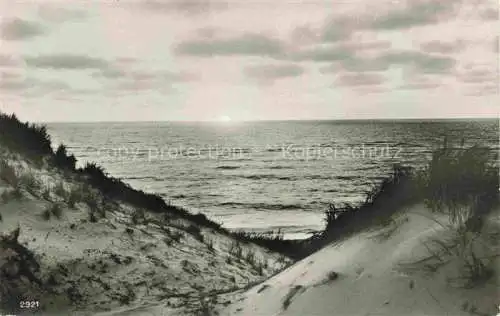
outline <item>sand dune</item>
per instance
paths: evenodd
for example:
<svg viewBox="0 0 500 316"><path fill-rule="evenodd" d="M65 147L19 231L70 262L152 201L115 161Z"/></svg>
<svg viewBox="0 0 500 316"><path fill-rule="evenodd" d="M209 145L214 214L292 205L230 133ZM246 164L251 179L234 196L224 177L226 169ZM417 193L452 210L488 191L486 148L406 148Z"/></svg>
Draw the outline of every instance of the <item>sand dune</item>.
<svg viewBox="0 0 500 316"><path fill-rule="evenodd" d="M13 264L13 280L3 279L1 283L14 295L19 294L14 300L26 299L38 301L41 307L23 311L42 311L47 315L95 315L101 312L113 311L117 313L136 315L142 306L161 305L162 314L197 312L204 296L218 293L231 292L239 288L244 288L277 272L289 264L290 260L257 246L238 242L234 239L175 216L144 212L124 203L109 203L103 207L102 214L91 220L89 206L79 201L73 208L68 206L54 187L61 186L68 191L81 184L76 178L66 176L59 172L33 166L16 155L7 155L9 163L14 167L19 175L30 173L42 186L31 192L21 185L21 197L12 197L0 204L0 232L7 234L20 227L18 242L29 252L33 253L36 261L40 266L38 271L31 271L45 286L39 286L22 277L16 277L16 271L22 270L16 257L21 255L5 243L6 234L1 241L0 266L4 271ZM43 215L54 203L60 206L58 218L54 215ZM0 194L12 191L11 185L0 179ZM45 197L43 192L46 188L51 188ZM101 197L96 190L96 200ZM3 302L10 298L0 297Z"/></svg>
<svg viewBox="0 0 500 316"><path fill-rule="evenodd" d="M437 223L448 223L445 217L437 217L429 218L430 213L420 204L398 215L387 226L375 228L350 238L340 243L329 246L288 268L277 275L245 292L234 293L231 299L233 303L226 308L220 309L221 315L319 315L353 316L357 315L496 315L500 302L498 287L499 212L493 213L479 238L481 242L476 250L478 256L489 257L488 266L494 269L495 275L483 283L471 284L469 289L461 271L462 258L438 250L433 240L446 242L453 237L453 232ZM435 260L422 260L429 257L431 251L435 250L442 254L443 265Z"/></svg>

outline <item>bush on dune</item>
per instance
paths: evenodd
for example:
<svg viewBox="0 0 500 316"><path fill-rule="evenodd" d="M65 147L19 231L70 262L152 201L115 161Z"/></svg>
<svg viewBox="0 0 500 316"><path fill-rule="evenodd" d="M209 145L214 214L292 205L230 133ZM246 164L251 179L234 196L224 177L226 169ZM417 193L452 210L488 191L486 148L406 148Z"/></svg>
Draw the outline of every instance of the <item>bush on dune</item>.
<svg viewBox="0 0 500 316"><path fill-rule="evenodd" d="M27 297L36 297L35 293L39 293L42 288L43 284L42 280L37 276L40 271L40 264L36 259L34 253L28 249L19 242L20 227L8 234L0 235L0 274L2 277L0 284L0 311L18 313L23 312L19 307L19 302Z"/></svg>
<svg viewBox="0 0 500 316"><path fill-rule="evenodd" d="M420 174L419 182L421 195L426 205L432 212L446 215L448 223L444 223L432 217L434 221L447 231L453 233L448 240L434 239L424 242L430 256L420 262L428 262L424 268L434 272L440 267L456 258L459 259L458 275L450 279L465 287L474 287L489 280L493 274L493 256L484 256L492 252L488 245L489 232L484 230L484 219L498 204L499 183L498 179L499 171L498 166L494 162L497 156L490 149L478 146L464 147L463 143L458 147L449 147L445 139L444 145L433 152L432 158L428 165Z"/></svg>
<svg viewBox="0 0 500 316"><path fill-rule="evenodd" d="M61 168L71 170L75 170L76 162L77 161L74 155L68 155L66 146L62 144L61 143L54 154L53 159L55 165Z"/></svg>
<svg viewBox="0 0 500 316"><path fill-rule="evenodd" d="M33 194L37 194L41 187L41 184L32 172L28 172L23 174L22 174L19 179L20 185L24 187L29 192Z"/></svg>
<svg viewBox="0 0 500 316"><path fill-rule="evenodd" d="M27 122L23 123L19 121L15 114L8 115L0 112L0 143L13 150L26 155L26 157L32 160L39 160L45 156L52 155L52 151L50 137L45 126L31 124Z"/></svg>
<svg viewBox="0 0 500 316"><path fill-rule="evenodd" d="M283 233L279 230L277 232L265 233L267 234L260 233L256 233L241 231L232 232L232 236L239 241L243 242L252 243L260 246L264 248L272 250L284 255L290 258L298 260L305 256L301 245L302 241L290 240L284 239Z"/></svg>
<svg viewBox="0 0 500 316"><path fill-rule="evenodd" d="M490 212L498 203L499 181L499 171L498 166L491 162L495 160L496 155L488 148L477 146L466 148L463 145L457 148L449 147L445 140L444 145L433 153L432 159L425 171L422 190L426 204L432 211L447 214L452 225L459 229L479 231L481 227L482 217Z"/></svg>
<svg viewBox="0 0 500 316"><path fill-rule="evenodd" d="M2 159L1 161L0 159L0 179L4 181L6 183L15 188L15 187L19 186L20 182L20 178L17 173L16 169L10 165L7 161Z"/></svg>
<svg viewBox="0 0 500 316"><path fill-rule="evenodd" d="M220 224L210 220L203 214L193 214L182 208L165 202L163 198L158 195L144 192L144 191L135 189L121 180L108 175L103 168L93 163L88 163L82 168L78 169L79 173L88 179L89 183L96 188L108 198L120 200L128 203L139 208L143 208L156 213L166 213L173 214L191 221L199 225L217 230L219 232L228 234L229 232L222 228Z"/></svg>
<svg viewBox="0 0 500 316"><path fill-rule="evenodd" d="M68 155L64 145L60 145L55 153L52 148L50 136L48 133L46 126L20 121L15 114L8 115L0 112L0 144L14 151L24 155L28 159L38 164L44 160L44 158L49 157L49 162L58 167L71 170L75 170L76 158L72 155Z"/></svg>
<svg viewBox="0 0 500 316"><path fill-rule="evenodd" d="M368 227L383 224L396 212L400 211L404 206L415 202L419 199L419 195L415 194L416 188L414 177L414 170L410 167L399 165L394 165L391 174L380 183L367 193L364 203L358 206L354 206L350 204L346 204L339 206L332 203L325 212L325 229L302 243L302 253L309 254L315 252L330 242L339 240Z"/></svg>

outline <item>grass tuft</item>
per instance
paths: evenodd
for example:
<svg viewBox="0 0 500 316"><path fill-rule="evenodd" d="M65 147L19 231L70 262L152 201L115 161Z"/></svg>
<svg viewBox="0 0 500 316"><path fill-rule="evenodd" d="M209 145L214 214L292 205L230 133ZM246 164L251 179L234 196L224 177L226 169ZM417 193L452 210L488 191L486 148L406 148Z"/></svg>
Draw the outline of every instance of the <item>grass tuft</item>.
<svg viewBox="0 0 500 316"><path fill-rule="evenodd" d="M82 189L79 187L73 187L69 192L66 197L66 202L70 208L75 208L77 203L82 202L83 200Z"/></svg>
<svg viewBox="0 0 500 316"><path fill-rule="evenodd" d="M433 212L443 213L448 215L450 221L458 230L479 231L482 225L482 218L498 205L499 179L499 168L495 163L497 154L485 147L473 146L466 148L462 145L458 147L450 147L445 138L444 145L433 152L432 159L426 168L422 182L422 190L426 204Z"/></svg>
<svg viewBox="0 0 500 316"><path fill-rule="evenodd" d="M201 234L201 229L196 225L188 225L190 226L186 227L186 232L190 234L197 240L201 242L204 242L204 237L202 233Z"/></svg>
<svg viewBox="0 0 500 316"><path fill-rule="evenodd" d="M68 199L67 198L68 193L63 182L61 181L57 183L54 188L54 193L58 196L62 198L64 200Z"/></svg>
<svg viewBox="0 0 500 316"><path fill-rule="evenodd" d="M1 161L0 159L0 179L2 180L14 188L19 186L19 184L20 180L17 172L15 168L9 164L6 160L2 159Z"/></svg>
<svg viewBox="0 0 500 316"><path fill-rule="evenodd" d="M144 222L145 220L145 213L144 209L138 208L132 213L131 220L134 225L140 224Z"/></svg>
<svg viewBox="0 0 500 316"><path fill-rule="evenodd" d="M27 191L33 194L36 194L41 187L41 183L37 180L32 172L28 172L23 174L19 177L19 185L23 186Z"/></svg>
<svg viewBox="0 0 500 316"><path fill-rule="evenodd" d="M238 259L243 259L243 250L239 241L233 241L230 246L229 253L234 256Z"/></svg>
<svg viewBox="0 0 500 316"><path fill-rule="evenodd" d="M45 208L42 213L42 218L45 220L50 220L52 217L53 216L58 219L60 219L62 216L63 211L62 206L58 203L52 203Z"/></svg>

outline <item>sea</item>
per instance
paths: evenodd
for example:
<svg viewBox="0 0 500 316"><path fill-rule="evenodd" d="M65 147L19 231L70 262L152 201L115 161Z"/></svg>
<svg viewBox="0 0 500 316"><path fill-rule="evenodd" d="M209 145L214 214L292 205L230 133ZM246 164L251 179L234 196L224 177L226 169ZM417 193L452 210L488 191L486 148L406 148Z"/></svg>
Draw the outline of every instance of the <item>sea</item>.
<svg viewBox="0 0 500 316"><path fill-rule="evenodd" d="M347 203L358 204L365 200L366 192L388 175L395 163L421 168L427 164L433 149L443 144L445 136L448 143L458 145L464 140L465 146L477 144L488 146L498 153L499 119L465 120L415 120L301 121L219 122L110 122L88 123L46 123L55 147L63 142L77 158L79 167L90 161L99 164L112 176L120 179L138 189L157 194L174 204L184 207L194 213L201 212L229 229L261 233L280 232L288 239L302 239L324 228L324 213L330 203L339 204Z"/></svg>

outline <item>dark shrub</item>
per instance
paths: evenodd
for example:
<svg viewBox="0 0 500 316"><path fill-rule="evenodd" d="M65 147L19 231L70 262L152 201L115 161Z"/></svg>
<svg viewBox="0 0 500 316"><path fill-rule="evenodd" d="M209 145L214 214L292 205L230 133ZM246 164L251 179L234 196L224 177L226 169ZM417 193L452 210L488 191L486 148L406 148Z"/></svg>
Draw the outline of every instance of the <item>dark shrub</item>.
<svg viewBox="0 0 500 316"><path fill-rule="evenodd" d="M204 238L199 227L195 225L190 225L186 228L186 232L187 232L193 236L193 237L201 242L205 241L204 240Z"/></svg>
<svg viewBox="0 0 500 316"><path fill-rule="evenodd" d="M45 126L40 126L35 124L21 123L18 119L15 114L8 115L6 114L0 113L0 143L12 150L23 154L30 159L39 161L44 157L49 156L53 154L49 135Z"/></svg>
<svg viewBox="0 0 500 316"><path fill-rule="evenodd" d="M75 170L76 162L77 161L74 155L68 155L66 146L62 144L59 146L54 154L53 159L55 165L63 169L74 170Z"/></svg>
<svg viewBox="0 0 500 316"><path fill-rule="evenodd" d="M0 179L2 180L13 187L17 187L20 183L20 179L15 168L10 165L7 161L2 159L1 161L0 159Z"/></svg>
<svg viewBox="0 0 500 316"><path fill-rule="evenodd" d="M432 159L426 169L422 190L426 204L431 210L448 214L451 222L460 228L466 228L476 230L480 228L482 216L489 213L498 203L499 181L499 168L494 163L497 155L488 148L477 146L466 148L462 146L457 148L449 147L445 140L444 145L433 152Z"/></svg>
<svg viewBox="0 0 500 316"><path fill-rule="evenodd" d="M37 193L37 191L41 189L41 184L30 171L21 175L19 179L19 182L21 186L25 187L27 191L33 194Z"/></svg>
<svg viewBox="0 0 500 316"><path fill-rule="evenodd" d="M62 211L62 206L58 203L53 203L46 207L42 213L42 218L44 218L46 220L51 220L49 219L53 216L59 219L61 218L63 210Z"/></svg>

